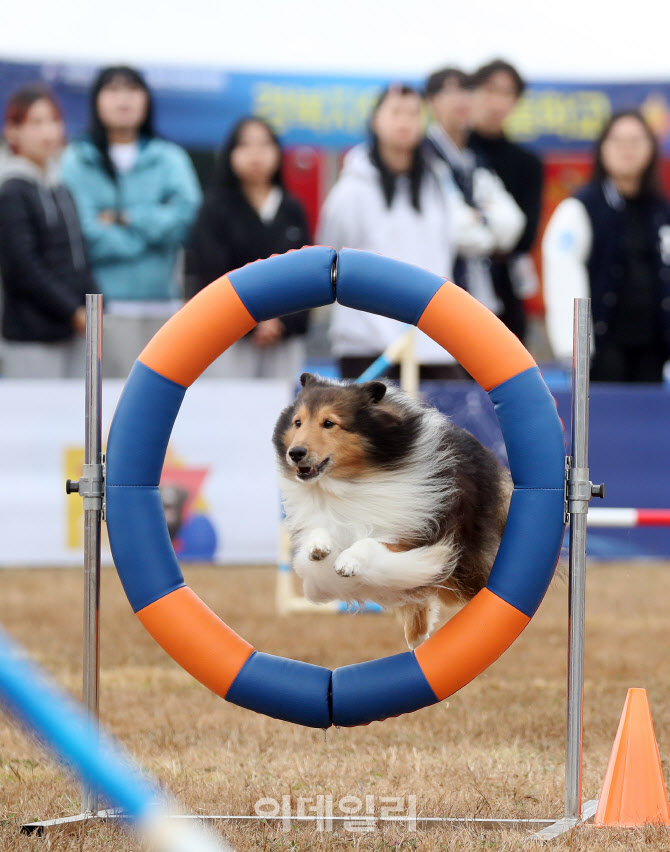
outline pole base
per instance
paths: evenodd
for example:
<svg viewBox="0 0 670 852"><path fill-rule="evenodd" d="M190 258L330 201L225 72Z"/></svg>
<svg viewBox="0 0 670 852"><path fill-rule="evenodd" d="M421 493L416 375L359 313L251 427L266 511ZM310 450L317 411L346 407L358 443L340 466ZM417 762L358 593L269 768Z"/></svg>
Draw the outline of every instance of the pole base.
<svg viewBox="0 0 670 852"><path fill-rule="evenodd" d="M578 826L593 821L598 804L598 799L586 801L582 808L581 819L566 817L561 819L544 828L532 835L531 839L541 842L548 842L556 838Z"/></svg>
<svg viewBox="0 0 670 852"><path fill-rule="evenodd" d="M49 829L54 828L76 829L79 826L89 821L101 819L124 819L122 812L116 809L110 809L98 810L96 813L88 812L81 813L74 816L38 821L22 824L21 829L21 834L33 835L37 837L43 836Z"/></svg>

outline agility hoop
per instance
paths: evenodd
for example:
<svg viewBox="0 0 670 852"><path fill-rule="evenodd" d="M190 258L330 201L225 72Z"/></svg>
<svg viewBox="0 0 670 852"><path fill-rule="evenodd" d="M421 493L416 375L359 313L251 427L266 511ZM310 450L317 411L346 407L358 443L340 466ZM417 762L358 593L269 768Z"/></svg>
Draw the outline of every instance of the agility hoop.
<svg viewBox="0 0 670 852"><path fill-rule="evenodd" d="M494 315L461 288L439 276L413 266L363 251L310 247L253 263L228 273L205 288L166 323L143 350L129 376L111 425L106 456L106 506L108 530L114 561L129 601L145 628L176 662L212 691L234 703L269 716L312 727L355 726L410 712L443 700L480 674L510 646L532 618L551 581L563 539L565 510L565 447L562 427L553 400L531 355ZM491 397L504 436L514 487L506 528L487 586L417 650L331 670L326 668L259 652L227 626L186 586L169 537L159 491L159 483L169 437L186 390L219 355L262 320L332 303L336 300L347 307L381 314L416 326L449 351Z"/></svg>

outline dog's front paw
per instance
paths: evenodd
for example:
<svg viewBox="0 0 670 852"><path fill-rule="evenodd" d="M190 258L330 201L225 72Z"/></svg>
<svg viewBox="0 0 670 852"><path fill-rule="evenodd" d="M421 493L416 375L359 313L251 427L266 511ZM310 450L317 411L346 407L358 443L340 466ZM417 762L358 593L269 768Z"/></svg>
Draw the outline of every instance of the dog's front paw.
<svg viewBox="0 0 670 852"><path fill-rule="evenodd" d="M324 559L329 556L331 552L330 547L321 547L315 545L309 550L308 554L310 561L320 561Z"/></svg>
<svg viewBox="0 0 670 852"><path fill-rule="evenodd" d="M341 576L346 577L356 576L362 573L370 562L374 555L375 548L380 546L378 543L370 539L361 539L342 552L335 562L334 567L336 573Z"/></svg>
<svg viewBox="0 0 670 852"><path fill-rule="evenodd" d="M352 577L360 574L362 568L360 560L356 556L349 553L349 549L339 556L334 565L335 572L339 575L345 577Z"/></svg>
<svg viewBox="0 0 670 852"><path fill-rule="evenodd" d="M322 529L317 529L310 534L305 543L305 547L309 560L314 561L320 561L329 556L332 551L332 542L330 537L326 530Z"/></svg>

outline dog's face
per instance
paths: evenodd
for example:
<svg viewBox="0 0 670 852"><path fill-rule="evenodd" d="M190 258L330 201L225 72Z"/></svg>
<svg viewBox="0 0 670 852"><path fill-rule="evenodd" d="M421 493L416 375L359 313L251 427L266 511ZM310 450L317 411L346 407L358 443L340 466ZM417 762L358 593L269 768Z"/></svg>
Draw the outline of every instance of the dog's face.
<svg viewBox="0 0 670 852"><path fill-rule="evenodd" d="M276 425L273 439L276 451L284 472L302 482L312 483L325 476L344 479L350 479L361 475L366 468L368 442L359 427L362 412L378 404L386 394L386 386L380 382L369 382L364 384L344 386L331 383L307 373L301 376L302 389L293 405L284 410Z"/></svg>

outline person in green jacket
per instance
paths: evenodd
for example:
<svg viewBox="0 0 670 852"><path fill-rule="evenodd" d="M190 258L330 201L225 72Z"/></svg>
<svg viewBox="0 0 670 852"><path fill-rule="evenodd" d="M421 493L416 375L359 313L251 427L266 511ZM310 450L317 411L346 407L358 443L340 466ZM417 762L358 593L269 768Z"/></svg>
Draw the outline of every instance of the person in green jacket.
<svg viewBox="0 0 670 852"><path fill-rule="evenodd" d="M69 144L62 158L62 177L76 201L90 262L105 303L103 365L104 377L125 377L145 344L182 302L180 254L202 199L196 172L185 150L155 135L151 93L141 73L127 66L113 66L101 70L92 87L88 135Z"/></svg>

